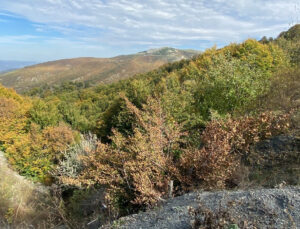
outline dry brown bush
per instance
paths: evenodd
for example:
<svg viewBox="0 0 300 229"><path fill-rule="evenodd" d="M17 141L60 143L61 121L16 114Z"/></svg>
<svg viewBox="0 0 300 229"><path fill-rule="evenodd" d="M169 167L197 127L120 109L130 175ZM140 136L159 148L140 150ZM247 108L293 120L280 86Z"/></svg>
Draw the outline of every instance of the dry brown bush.
<svg viewBox="0 0 300 229"><path fill-rule="evenodd" d="M98 184L106 186L110 203L119 202L121 201L128 205L137 206L152 206L168 194L168 185L176 173L174 163L175 152L180 150L180 145L182 138L187 133L181 132L180 126L175 123L167 123L165 115L158 101L154 99L149 99L147 107L146 104L141 111L133 105L128 99L124 97L128 110L135 116L137 121L133 129L133 135L125 137L114 129L110 144L99 143L97 150L82 158L86 168L82 174L79 180L62 178L64 182L75 183L94 184Z"/></svg>
<svg viewBox="0 0 300 229"><path fill-rule="evenodd" d="M203 147L200 149L191 148L185 151L181 158L180 167L183 171L180 175L180 179L184 185L188 187L191 186L204 185L205 188L224 188L226 183L240 166L240 157L246 157L249 152L250 146L257 142L273 135L277 135L287 129L289 125L289 114L277 115L265 112L257 117L245 117L235 120L236 119L231 119L220 121L215 120L209 123L202 134L201 139L203 143Z"/></svg>

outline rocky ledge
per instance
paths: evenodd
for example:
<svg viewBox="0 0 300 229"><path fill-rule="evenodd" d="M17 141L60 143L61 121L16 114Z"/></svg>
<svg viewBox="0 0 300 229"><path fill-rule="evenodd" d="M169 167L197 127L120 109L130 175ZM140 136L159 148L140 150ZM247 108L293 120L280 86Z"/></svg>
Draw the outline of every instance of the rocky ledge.
<svg viewBox="0 0 300 229"><path fill-rule="evenodd" d="M274 189L264 189L241 191L196 192L177 197L169 200L160 206L153 210L121 218L108 226L104 226L101 228L129 228L133 229L150 228L171 228L169 229L209 228L300 228L300 187L281 187ZM225 225L224 227L219 225Z"/></svg>

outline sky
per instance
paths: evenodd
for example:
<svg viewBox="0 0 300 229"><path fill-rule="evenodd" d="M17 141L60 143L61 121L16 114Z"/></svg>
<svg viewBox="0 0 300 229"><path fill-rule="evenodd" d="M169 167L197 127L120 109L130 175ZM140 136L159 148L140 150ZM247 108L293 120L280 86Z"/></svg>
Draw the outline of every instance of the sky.
<svg viewBox="0 0 300 229"><path fill-rule="evenodd" d="M300 23L300 0L295 0L0 0L0 60L15 60L40 62L65 58L84 57L110 57L125 54L129 54L154 48L165 47L171 47L183 49L189 49L204 50L214 45L222 47L233 42L241 42L248 38L259 39L264 36L275 37L282 31L286 30L295 23Z"/></svg>

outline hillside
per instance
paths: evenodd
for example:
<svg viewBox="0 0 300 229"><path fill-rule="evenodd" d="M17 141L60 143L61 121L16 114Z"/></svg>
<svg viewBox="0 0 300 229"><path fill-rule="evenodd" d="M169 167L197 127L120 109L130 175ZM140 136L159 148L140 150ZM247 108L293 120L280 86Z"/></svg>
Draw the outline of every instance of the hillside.
<svg viewBox="0 0 300 229"><path fill-rule="evenodd" d="M220 49L213 47L194 58L166 64L154 70L108 84L98 84L88 88L83 84L69 82L53 87L39 87L23 95L0 85L0 148L11 168L29 179L48 186L54 205L53 209L60 213L54 219L50 217L45 229L62 223L72 228L86 228L87 223L99 221L104 224L119 218L113 225L127 225L121 217L155 208L169 203L167 199L202 190L216 191L224 189L235 190L260 187L271 188L287 185L299 185L300 93L299 39L280 38L258 42L252 38L238 44L234 43ZM229 212L237 220L236 213L244 218L234 224L245 223L249 207L258 207L249 217L265 212L267 216L258 224L257 228L264 228L263 221L274 222L275 229L281 219L289 224L289 220L284 220L285 200L295 201L284 191L259 191L255 193L239 191L231 193L230 199L245 200L241 206L231 201ZM129 56L115 57L109 62L113 67L116 61L125 62L124 58L131 62L138 59L174 55L175 49L152 50ZM20 218L17 199L0 213L4 225L17 225ZM157 225L163 227L181 210L180 201L187 195L174 200L171 210L174 214L169 221ZM228 216L227 212L207 208L207 217ZM65 60L37 65L50 69L53 63L64 69L70 60ZM206 200L217 207L219 196L211 191ZM138 229L144 218L143 214L135 218ZM277 220L265 205L274 207ZM88 63L81 68L90 72L91 68ZM181 220L187 219L187 211L185 207ZM74 60L72 68L82 66ZM169 218L162 210L158 216ZM148 228L156 223L149 220ZM57 85L63 81L56 78ZM257 198L264 195L263 202ZM289 212L295 220L300 221Z"/></svg>
<svg viewBox="0 0 300 229"><path fill-rule="evenodd" d="M281 32L278 37L277 39L282 38L287 40L298 41L299 41L300 37L300 24L296 24L287 31Z"/></svg>
<svg viewBox="0 0 300 229"><path fill-rule="evenodd" d="M101 82L108 83L128 78L138 73L141 73L149 71L159 67L167 63L190 58L198 53L197 51L189 50L181 50L170 48L163 48L159 49L155 49L142 52L132 55L125 55L112 58L82 58L58 60L35 65L0 75L0 83L7 87L11 87L20 92L22 92L28 89L46 84L50 86L59 85L63 82L69 81L78 82L88 82L92 84Z"/></svg>

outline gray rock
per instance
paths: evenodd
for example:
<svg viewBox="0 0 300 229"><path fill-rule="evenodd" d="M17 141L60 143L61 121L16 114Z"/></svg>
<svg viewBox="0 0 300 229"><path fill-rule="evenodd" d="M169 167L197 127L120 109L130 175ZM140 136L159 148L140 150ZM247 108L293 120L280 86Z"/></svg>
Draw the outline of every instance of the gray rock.
<svg viewBox="0 0 300 229"><path fill-rule="evenodd" d="M142 229L147 228L160 229L164 228L177 229L188 229L193 227L191 222L195 219L189 212L191 208L196 209L200 203L202 207L214 212L218 212L220 208L227 209L231 217L237 220L240 226L242 222L247 222L248 228L273 228L279 229L288 228L300 228L300 187L287 187L282 189L267 189L240 191L197 192L191 193L169 200L157 209L121 218L108 226L103 226L102 228Z"/></svg>

